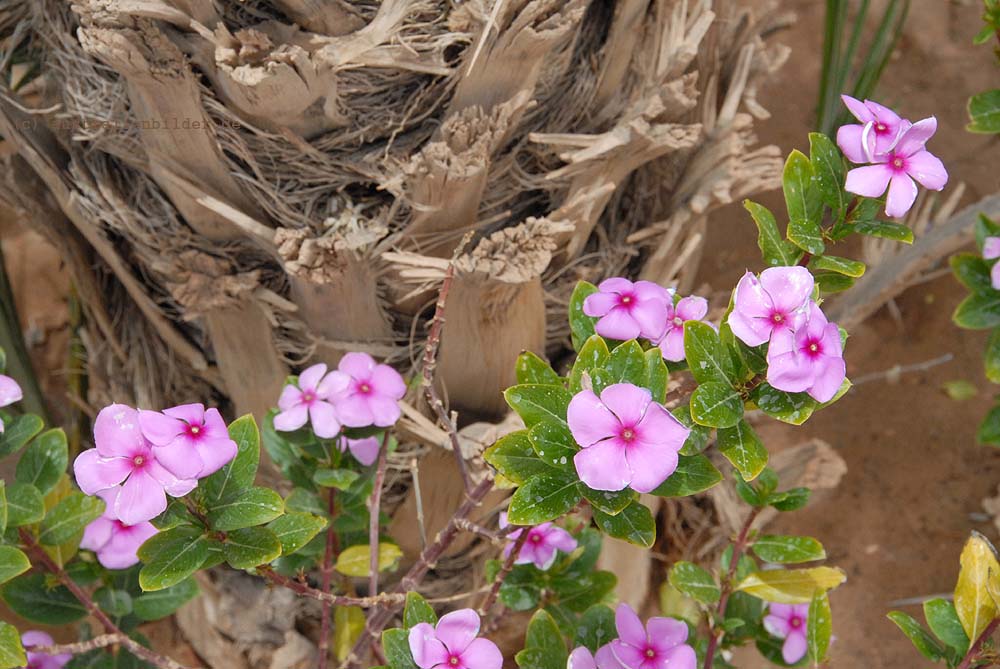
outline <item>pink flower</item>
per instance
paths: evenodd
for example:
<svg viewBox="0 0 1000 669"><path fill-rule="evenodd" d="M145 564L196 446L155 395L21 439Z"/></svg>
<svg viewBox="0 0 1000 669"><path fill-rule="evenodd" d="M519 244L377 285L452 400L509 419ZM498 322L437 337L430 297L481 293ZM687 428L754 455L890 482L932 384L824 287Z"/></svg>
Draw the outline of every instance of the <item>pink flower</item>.
<svg viewBox="0 0 1000 669"><path fill-rule="evenodd" d="M983 259L990 260L1000 258L1000 237L987 237L984 241L982 255ZM991 284L994 289L1000 290L1000 262L993 264L991 271Z"/></svg>
<svg viewBox="0 0 1000 669"><path fill-rule="evenodd" d="M865 163L874 161L875 156L883 156L891 149L901 132L909 128L911 123L901 117L892 110L870 100L861 101L846 95L841 95L842 100L851 112L862 124L844 125L837 131L837 143L844 154L852 163Z"/></svg>
<svg viewBox="0 0 1000 669"><path fill-rule="evenodd" d="M502 654L495 644L487 639L477 638L480 626L479 615L473 609L462 609L442 616L435 627L425 623L420 623L409 629L409 645L415 664L422 669L501 669L503 664Z"/></svg>
<svg viewBox="0 0 1000 669"><path fill-rule="evenodd" d="M142 434L136 409L120 404L112 404L101 410L95 422L94 433L96 448L83 451L74 461L74 473L78 485L89 496L103 490L113 490L113 503L109 503L115 517L127 525L134 525L152 519L164 511L167 505L166 494L176 497L184 496L196 487L197 481L193 479L178 479L159 462L151 444Z"/></svg>
<svg viewBox="0 0 1000 669"><path fill-rule="evenodd" d="M794 332L786 329L772 335L767 357L768 364L767 381L775 388L789 392L806 392L818 402L827 402L835 396L845 378L846 372L839 330L835 323L829 323L818 305L811 303L807 322Z"/></svg>
<svg viewBox="0 0 1000 669"><path fill-rule="evenodd" d="M53 639L48 633L36 630L28 630L21 635L21 642L26 651L27 659L26 669L60 669L70 662L73 656L68 653L62 653L55 655L50 655L38 652L31 652L31 648L56 645Z"/></svg>
<svg viewBox="0 0 1000 669"><path fill-rule="evenodd" d="M936 131L938 121L933 117L919 121L903 131L887 153L880 155L873 155L872 160L875 164L856 168L848 171L844 190L865 197L878 198L888 189L885 212L887 216L901 217L909 210L917 196L917 182L930 190L942 190L948 179L948 174L941 161L925 149L925 144Z"/></svg>
<svg viewBox="0 0 1000 669"><path fill-rule="evenodd" d="M174 475L182 479L205 477L219 470L236 456L238 447L230 437L225 423L216 407L206 410L201 403L176 406L162 412L139 410L139 424L144 436L151 442L158 461Z"/></svg>
<svg viewBox="0 0 1000 669"><path fill-rule="evenodd" d="M400 374L389 365L379 364L367 353L352 352L344 355L335 371L331 372L329 377L331 397L342 423L349 427L362 427L372 425L383 427L391 426L399 419L401 411L398 403L406 393L406 386Z"/></svg>
<svg viewBox="0 0 1000 669"><path fill-rule="evenodd" d="M95 552L99 562L107 569L125 569L138 563L137 550L147 540L159 531L149 522L141 522L134 525L126 525L115 517L113 510L116 495L115 491L109 489L96 492L98 496L106 502L106 508L102 516L94 520L85 528L80 547Z"/></svg>
<svg viewBox="0 0 1000 669"><path fill-rule="evenodd" d="M612 650L611 643L601 647L595 654L592 654L588 648L582 646L573 650L568 659L567 665L567 669L626 669L615 657Z"/></svg>
<svg viewBox="0 0 1000 669"><path fill-rule="evenodd" d="M321 438L333 438L340 432L341 424L330 398L332 386L332 375L327 375L327 365L321 363L310 366L298 376L298 386L291 384L284 387L277 405L281 411L274 416L274 428L279 431L295 431L310 421L314 433Z"/></svg>
<svg viewBox="0 0 1000 669"><path fill-rule="evenodd" d="M342 436L338 441L338 448L342 452L349 450L352 456L361 464L365 466L371 465L378 457L381 446L381 439L374 437L370 437L359 439L352 439Z"/></svg>
<svg viewBox="0 0 1000 669"><path fill-rule="evenodd" d="M804 318L814 286L814 278L804 266L765 268L759 279L749 272L742 277L735 290L733 308L728 319L728 323L734 335L749 346L757 346L769 341L775 333L794 330Z"/></svg>
<svg viewBox="0 0 1000 669"><path fill-rule="evenodd" d="M568 553L576 549L578 542L566 530L555 525L551 521L534 526L516 530L507 534L508 543L505 547L503 553L505 558L509 556L514 547L515 542L525 531L529 534L515 561L515 564L523 564L532 563L539 569L544 571L550 568L555 561L558 550ZM508 528L507 514L503 511L500 515L500 528Z"/></svg>
<svg viewBox="0 0 1000 669"><path fill-rule="evenodd" d="M595 326L596 332L604 337L620 340L627 340L642 337L652 340L659 340L663 334L667 319L666 308L673 303L670 292L657 284L647 281L632 282L624 278L616 277L607 279L598 285L599 292L590 295L584 300L583 311L587 316L600 317Z"/></svg>
<svg viewBox="0 0 1000 669"><path fill-rule="evenodd" d="M0 407L4 407L19 401L23 398L23 393L18 383L12 378L8 376L0 374ZM4 425L2 420L0 420L0 435L4 430Z"/></svg>
<svg viewBox="0 0 1000 669"><path fill-rule="evenodd" d="M610 643L615 658L627 669L695 669L697 661L693 648L685 643L688 636L688 628L686 624L673 618L655 617L649 619L645 628L636 613L626 604L622 603L617 607L615 619L619 638Z"/></svg>
<svg viewBox="0 0 1000 669"><path fill-rule="evenodd" d="M803 658L807 651L807 625L809 604L790 605L775 603L770 603L768 615L764 617L763 624L766 630L772 635L784 640L782 654L784 661L788 664L795 664Z"/></svg>
<svg viewBox="0 0 1000 669"><path fill-rule="evenodd" d="M702 321L708 312L708 303L706 299L698 296L690 296L680 299L675 306L672 301L667 303L666 310L666 328L661 338L654 342L661 350L664 359L675 362L683 360L685 356L684 351L684 321Z"/></svg>
<svg viewBox="0 0 1000 669"><path fill-rule="evenodd" d="M574 457L575 470L585 484L596 490L618 491L628 486L639 492L649 492L658 486L675 471L678 463L678 454L690 431L661 405L653 401L649 391L629 383L619 383L606 387L599 397L588 389L575 395L568 407L568 424L574 438L583 447Z"/></svg>

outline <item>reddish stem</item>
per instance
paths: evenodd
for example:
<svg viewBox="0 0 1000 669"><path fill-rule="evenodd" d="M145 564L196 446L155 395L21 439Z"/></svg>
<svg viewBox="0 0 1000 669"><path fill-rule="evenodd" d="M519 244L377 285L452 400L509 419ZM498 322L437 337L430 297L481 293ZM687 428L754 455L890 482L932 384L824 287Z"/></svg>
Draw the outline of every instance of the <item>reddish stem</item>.
<svg viewBox="0 0 1000 669"><path fill-rule="evenodd" d="M992 636L1000 622L1000 618L994 618L975 641L961 662L955 669L970 669L979 658L983 646L988 639ZM992 662L991 664L986 666L992 666Z"/></svg>
<svg viewBox="0 0 1000 669"><path fill-rule="evenodd" d="M521 533L515 541L510 552L506 557L493 583L491 588L479 609L480 616L486 616L489 612L496 600L503 583L512 570L516 560L530 535L529 528L524 528Z"/></svg>
<svg viewBox="0 0 1000 669"><path fill-rule="evenodd" d="M390 432L386 431L380 446L375 475L374 485L369 507L370 516L369 533L369 552L370 556L369 595L374 596L378 594L379 580L379 564L380 506L382 490L384 484L389 436Z"/></svg>
<svg viewBox="0 0 1000 669"><path fill-rule="evenodd" d="M335 489L331 488L328 492L328 502L327 507L329 519L329 525L326 532L326 541L324 558L321 570L321 592L330 594L331 588L334 561L338 552L338 537L333 525L336 510L335 497ZM321 606L321 625L317 656L317 669L323 669L327 666L329 639L331 632L331 613L332 605L329 600L323 600Z"/></svg>

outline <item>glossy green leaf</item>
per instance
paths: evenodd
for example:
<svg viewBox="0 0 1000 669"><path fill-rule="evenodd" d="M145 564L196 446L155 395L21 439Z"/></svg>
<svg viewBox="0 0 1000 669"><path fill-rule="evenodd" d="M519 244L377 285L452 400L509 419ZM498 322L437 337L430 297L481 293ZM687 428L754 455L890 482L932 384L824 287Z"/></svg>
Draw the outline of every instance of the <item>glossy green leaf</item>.
<svg viewBox="0 0 1000 669"><path fill-rule="evenodd" d="M819 591L813 596L808 613L806 634L808 656L816 664L823 663L826 659L832 635L832 615L828 597L825 592Z"/></svg>
<svg viewBox="0 0 1000 669"><path fill-rule="evenodd" d="M598 319L586 315L583 311L583 304L586 298L598 290L596 286L584 281L579 281L574 289L569 302L569 321L572 343L574 350L580 351L581 347L589 338L595 334L594 326Z"/></svg>
<svg viewBox="0 0 1000 669"><path fill-rule="evenodd" d="M866 270L866 265L862 262L837 256L825 255L813 257L809 263L810 270L829 271L855 278L863 276Z"/></svg>
<svg viewBox="0 0 1000 669"><path fill-rule="evenodd" d="M735 371L732 359L725 349L716 330L709 324L698 321L687 321L684 325L684 345L685 357L692 375L700 384L715 383L730 385L735 378Z"/></svg>
<svg viewBox="0 0 1000 669"><path fill-rule="evenodd" d="M229 531L268 523L278 517L284 510L284 502L276 491L261 487L253 487L242 491L236 489L233 496L211 508L208 513L208 521L213 529L221 531Z"/></svg>
<svg viewBox="0 0 1000 669"><path fill-rule="evenodd" d="M16 627L6 622L0 621L0 669L13 669L19 667L25 667L28 663L26 654L20 639L20 634Z"/></svg>
<svg viewBox="0 0 1000 669"><path fill-rule="evenodd" d="M593 510L594 519L598 527L606 534L615 538L622 539L630 543L648 548L652 546L656 537L656 529L655 520L648 508L637 501L634 502L617 514L612 516L597 509Z"/></svg>
<svg viewBox="0 0 1000 669"><path fill-rule="evenodd" d="M815 283L821 294L825 296L831 294L844 291L852 287L856 280L852 277L833 272L828 272L814 275Z"/></svg>
<svg viewBox="0 0 1000 669"><path fill-rule="evenodd" d="M988 329L1000 326L1000 291L995 291L990 294L971 294L960 303L953 314L953 320L958 326L968 329Z"/></svg>
<svg viewBox="0 0 1000 669"><path fill-rule="evenodd" d="M403 617L404 627L410 628L419 623L427 623L433 625L437 623L438 618L434 610L420 594L414 591L409 591L406 595Z"/></svg>
<svg viewBox="0 0 1000 669"><path fill-rule="evenodd" d="M995 291L992 287L990 273L991 269L990 264L979 255L968 253L961 253L951 256L949 262L952 270L957 279L972 292L988 295Z"/></svg>
<svg viewBox="0 0 1000 669"><path fill-rule="evenodd" d="M1000 406L995 406L989 410L977 429L977 442L984 445L1000 447Z"/></svg>
<svg viewBox="0 0 1000 669"><path fill-rule="evenodd" d="M223 550L226 561L229 565L237 569L249 569L263 564L267 564L281 555L281 542L274 532L264 527L248 527L228 532L224 541Z"/></svg>
<svg viewBox="0 0 1000 669"><path fill-rule="evenodd" d="M995 329L990 335L984 355L984 368L987 378L994 383L1000 383L1000 329Z"/></svg>
<svg viewBox="0 0 1000 669"><path fill-rule="evenodd" d="M565 425L567 408L572 398L572 394L567 390L559 386L532 384L511 386L503 393L508 404L521 417L525 424L529 428L542 421L551 421Z"/></svg>
<svg viewBox="0 0 1000 669"><path fill-rule="evenodd" d="M32 485L38 489L43 495L53 489L67 469L68 463L68 450L66 436L62 429L51 429L44 432L37 437L28 445L17 464L15 477L17 482Z"/></svg>
<svg viewBox="0 0 1000 669"><path fill-rule="evenodd" d="M100 588L94 592L94 599L102 611L113 617L118 618L131 614L133 610L133 600L129 593L123 590L105 586Z"/></svg>
<svg viewBox="0 0 1000 669"><path fill-rule="evenodd" d="M578 481L575 472L558 472L533 477L517 489L511 500L508 511L509 522L518 525L535 525L555 519L571 510L582 499L577 485Z"/></svg>
<svg viewBox="0 0 1000 669"><path fill-rule="evenodd" d="M277 537L281 545L281 551L283 555L289 555L299 550L327 527L327 519L308 513L298 512L292 512L281 515L266 526Z"/></svg>
<svg viewBox="0 0 1000 669"><path fill-rule="evenodd" d="M30 569L31 565L26 555L20 550L12 546L0 546L0 583L4 583L22 574Z"/></svg>
<svg viewBox="0 0 1000 669"><path fill-rule="evenodd" d="M927 659L936 662L944 656L944 649L911 615L898 611L893 611L886 616L897 625L911 641L916 649Z"/></svg>
<svg viewBox="0 0 1000 669"><path fill-rule="evenodd" d="M722 474L705 455L697 455L679 455L677 468L663 483L650 493L662 497L683 497L706 491L722 481Z"/></svg>
<svg viewBox="0 0 1000 669"><path fill-rule="evenodd" d="M963 655L969 649L970 641L958 617L954 604L950 601L940 598L936 598L924 602L923 609L925 618L932 632L946 645Z"/></svg>
<svg viewBox="0 0 1000 669"><path fill-rule="evenodd" d="M347 469L338 469L320 468L315 471L313 475L313 481L320 486L330 488L335 488L341 490L347 490L359 478L360 474L355 471Z"/></svg>
<svg viewBox="0 0 1000 669"><path fill-rule="evenodd" d="M370 576L371 558L369 545L356 545L341 551L334 566L339 573L353 577L366 577ZM378 568L380 572L393 569L402 556L402 551L397 545L386 542L380 542L378 546Z"/></svg>
<svg viewBox="0 0 1000 669"><path fill-rule="evenodd" d="M744 200L743 205L750 214L758 229L758 246L765 262L771 266L788 266L795 265L801 256L801 251L793 244L785 239L779 230L774 216L770 210L763 206L750 200Z"/></svg>
<svg viewBox="0 0 1000 669"><path fill-rule="evenodd" d="M389 629L382 632L382 645L386 660L392 669L419 669L413 660L410 649L407 630L401 629Z"/></svg>
<svg viewBox="0 0 1000 669"><path fill-rule="evenodd" d="M574 647L583 646L594 652L618 636L614 617L614 612L610 607L603 604L597 604L587 609L581 616L574 640Z"/></svg>
<svg viewBox="0 0 1000 669"><path fill-rule="evenodd" d="M578 452L579 448L568 428L563 424L545 421L534 425L529 431L529 439L533 448L539 459L556 468L573 468L573 456Z"/></svg>
<svg viewBox="0 0 1000 669"><path fill-rule="evenodd" d="M33 485L16 482L6 487L7 507L7 526L12 528L39 523L43 520L45 514L44 501L40 492Z"/></svg>
<svg viewBox="0 0 1000 669"><path fill-rule="evenodd" d="M183 581L203 565L209 553L208 541L199 529L187 526L180 526L158 533L145 542L138 550L138 557L144 564L139 573L139 584L144 592L162 590Z"/></svg>
<svg viewBox="0 0 1000 669"><path fill-rule="evenodd" d="M638 494L633 490L626 488L620 491L607 491L595 490L590 488L584 484L580 482L579 489L584 498L588 500L594 507L610 515L616 515L631 504L634 501L638 499Z"/></svg>
<svg viewBox="0 0 1000 669"><path fill-rule="evenodd" d="M720 451L740 473L745 481L750 481L757 477L767 464L768 460L768 452L757 435L746 421L740 420L732 427L720 428L717 433L717 446Z"/></svg>
<svg viewBox="0 0 1000 669"><path fill-rule="evenodd" d="M808 488L800 487L772 494L766 502L779 511L784 512L794 511L802 508L807 504L810 497L810 491Z"/></svg>
<svg viewBox="0 0 1000 669"><path fill-rule="evenodd" d="M582 390L584 374L592 375L593 371L603 367L610 356L610 352L605 340L598 335L592 335L580 348L569 377L569 387L572 393L576 393Z"/></svg>
<svg viewBox="0 0 1000 669"><path fill-rule="evenodd" d="M86 609L64 586L53 586L43 573L37 572L25 574L5 584L0 592L5 603L17 614L30 621L50 625L68 625L84 618L88 614Z"/></svg>
<svg viewBox="0 0 1000 669"><path fill-rule="evenodd" d="M790 393L776 389L766 383L762 383L751 393L751 398L758 408L769 416L783 422L795 425L801 425L811 416L816 407L816 402L805 393Z"/></svg>
<svg viewBox="0 0 1000 669"><path fill-rule="evenodd" d="M908 244L912 244L914 240L913 230L905 225L900 223L875 220L868 221L860 221L854 224L854 228L858 233Z"/></svg>
<svg viewBox="0 0 1000 669"><path fill-rule="evenodd" d="M3 432L0 436L0 458L6 457L16 452L22 448L44 428L44 422L39 416L32 414L23 414L14 418L5 424Z"/></svg>
<svg viewBox="0 0 1000 669"><path fill-rule="evenodd" d="M824 246L820 225L822 210L822 199L815 180L812 166L808 158L798 150L793 150L788 156L783 170L782 183L789 220L787 236L798 247L814 255L823 254Z"/></svg>
<svg viewBox="0 0 1000 669"><path fill-rule="evenodd" d="M642 348L635 339L621 343L611 351L608 360L603 366L608 375L608 385L616 383L630 383L641 387L645 380L645 360Z"/></svg>
<svg viewBox="0 0 1000 669"><path fill-rule="evenodd" d="M99 497L85 495L79 492L74 492L61 500L47 513L41 526L38 540L45 545L55 546L66 542L85 529L88 524L100 516L105 511L105 502Z"/></svg>
<svg viewBox="0 0 1000 669"><path fill-rule="evenodd" d="M658 347L654 347L644 353L644 357L645 371L643 381L640 385L650 390L654 401L663 403L665 399L669 376L667 368L661 352Z"/></svg>
<svg viewBox="0 0 1000 669"><path fill-rule="evenodd" d="M568 657L568 653L562 633L551 615L543 609L533 615L528 625L525 640L525 648L515 656L515 660L521 669L565 669Z"/></svg>
<svg viewBox="0 0 1000 669"><path fill-rule="evenodd" d="M198 488L203 490L208 501L214 503L231 497L238 491L244 490L252 486L258 469L260 457L260 434L254 417L248 413L231 423L228 429L230 438L236 442L238 449L237 454L233 460L221 469L201 481Z"/></svg>
<svg viewBox="0 0 1000 669"><path fill-rule="evenodd" d="M554 469L540 458L533 447L528 430L521 430L506 435L484 451L484 460L499 471L502 476L521 486L534 476L554 473Z"/></svg>
<svg viewBox="0 0 1000 669"><path fill-rule="evenodd" d="M713 576L706 570L699 566L687 561L678 561L669 571L669 581L672 586L686 595L705 604L713 604L718 602L721 594L720 589Z"/></svg>
<svg viewBox="0 0 1000 669"><path fill-rule="evenodd" d="M552 368L550 364L531 351L524 351L518 357L515 364L516 379L518 384L562 385L563 380Z"/></svg>
<svg viewBox="0 0 1000 669"><path fill-rule="evenodd" d="M143 621L151 621L160 619L171 615L184 604L199 595L199 588L194 578L187 578L169 587L155 592L146 593L134 598L133 603L133 611L138 618Z"/></svg>
<svg viewBox="0 0 1000 669"><path fill-rule="evenodd" d="M731 427L740 422L743 414L743 401L739 393L727 384L713 382L700 384L691 395L690 406L691 418L700 425L720 428Z"/></svg>
<svg viewBox="0 0 1000 669"><path fill-rule="evenodd" d="M826 559L826 553L821 543L814 538L801 536L763 535L754 540L753 551L758 557L766 562L778 564L794 564Z"/></svg>
<svg viewBox="0 0 1000 669"><path fill-rule="evenodd" d="M1000 133L1000 89L993 89L972 96L968 102L968 113L971 120L967 127L967 131L975 133L992 134Z"/></svg>
<svg viewBox="0 0 1000 669"><path fill-rule="evenodd" d="M816 185L822 201L832 209L835 219L841 218L846 210L849 200L849 196L844 190L846 171L844 161L840 151L830 138L821 133L811 132L809 136L810 148L810 161L816 180Z"/></svg>

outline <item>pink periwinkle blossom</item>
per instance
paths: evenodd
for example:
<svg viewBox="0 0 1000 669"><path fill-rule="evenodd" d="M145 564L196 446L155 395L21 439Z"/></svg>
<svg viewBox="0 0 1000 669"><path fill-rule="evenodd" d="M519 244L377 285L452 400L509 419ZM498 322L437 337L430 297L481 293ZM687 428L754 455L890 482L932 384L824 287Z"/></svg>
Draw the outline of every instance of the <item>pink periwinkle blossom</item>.
<svg viewBox="0 0 1000 669"><path fill-rule="evenodd" d="M419 623L409 629L409 645L415 664L422 669L501 669L504 659L496 644L484 638L477 638L480 627L480 616L472 609L462 609L443 615L435 626L425 623Z"/></svg>
<svg viewBox="0 0 1000 669"><path fill-rule="evenodd" d="M627 340L642 337L654 341L662 338L667 321L667 308L673 304L670 291L655 283L647 281L632 282L624 278L616 277L607 279L600 283L597 292L590 295L583 302L583 312L590 317L600 317L595 326L596 334L616 340Z"/></svg>
<svg viewBox="0 0 1000 669"><path fill-rule="evenodd" d="M987 260L991 260L1000 258L1000 237L987 237L984 241L983 246L982 257ZM996 290L1000 290L1000 262L996 262L992 267L991 272L991 285Z"/></svg>
<svg viewBox="0 0 1000 669"><path fill-rule="evenodd" d="M695 669L697 661L696 653L691 646L685 643L688 637L688 626L683 622L674 618L658 617L649 618L645 628L638 616L629 605L621 603L616 610L615 620L619 637L610 644L615 657L625 669Z"/></svg>
<svg viewBox="0 0 1000 669"><path fill-rule="evenodd" d="M763 618L763 625L770 634L785 641L782 648L782 657L787 664L795 664L803 658L807 651L807 625L809 604L787 605L788 604L770 603L768 615Z"/></svg>
<svg viewBox="0 0 1000 669"><path fill-rule="evenodd" d="M844 155L854 164L873 162L876 156L884 156L891 150L900 134L910 127L911 123L901 117L891 109L869 100L861 101L846 95L841 95L843 102L860 123L845 125L839 128L837 134L837 143Z"/></svg>
<svg viewBox="0 0 1000 669"><path fill-rule="evenodd" d="M806 392L818 402L827 402L835 396L847 375L839 329L835 323L829 323L818 305L811 302L807 321L794 332L786 329L772 335L767 357L768 364L767 381L775 388L789 392Z"/></svg>
<svg viewBox="0 0 1000 669"><path fill-rule="evenodd" d="M146 541L159 531L148 521L130 525L126 525L115 517L113 508L116 494L113 489L97 491L97 495L106 502L106 509L102 515L86 526L79 547L94 551L101 565L108 569L125 569L138 563L137 550Z"/></svg>
<svg viewBox="0 0 1000 669"><path fill-rule="evenodd" d="M678 454L690 431L660 404L654 401L649 390L627 383L620 383L607 386L598 397L592 390L584 390L574 396L568 407L568 424L573 437L582 448L574 457L575 470L585 484L596 490L617 491L629 486L639 492L651 492L675 471L678 463Z"/></svg>
<svg viewBox="0 0 1000 669"><path fill-rule="evenodd" d="M17 381L8 376L0 374L0 407L8 406L23 399L23 392ZM4 430L4 425L2 420L0 420L0 435Z"/></svg>
<svg viewBox="0 0 1000 669"><path fill-rule="evenodd" d="M569 656L567 664L567 669L625 669L621 662L615 657L610 643L598 649L596 653L592 653L588 648L582 646L573 650Z"/></svg>
<svg viewBox="0 0 1000 669"><path fill-rule="evenodd" d="M381 446L381 440L377 437L369 437L358 439L352 439L342 435L338 442L338 447L341 452L349 451L354 458L363 466L370 466L378 457Z"/></svg>
<svg viewBox="0 0 1000 669"><path fill-rule="evenodd" d="M26 669L61 669L72 660L72 654L64 653L53 655L32 651L31 648L47 647L55 645L53 638L47 633L37 630L28 630L21 635L21 642L26 651L27 661Z"/></svg>
<svg viewBox="0 0 1000 669"><path fill-rule="evenodd" d="M728 319L728 323L734 335L749 346L758 346L770 340L775 333L795 330L804 319L814 286L813 276L806 268L797 266L779 266L765 269L758 278L749 271L741 278L735 290L733 308Z"/></svg>
<svg viewBox="0 0 1000 669"><path fill-rule="evenodd" d="M274 416L274 428L279 431L293 431L301 428L309 422L314 433L321 438L333 438L341 431L341 423L330 397L333 383L332 376L327 374L327 366L321 362L307 368L298 376L298 385L289 384L284 387L278 401L279 413Z"/></svg>
<svg viewBox="0 0 1000 669"><path fill-rule="evenodd" d="M551 567L557 556L557 551L568 553L576 549L578 543L569 532L551 522L546 522L541 524L512 531L506 535L508 542L503 552L505 558L509 556L518 540L525 531L528 535L515 560L515 564L523 564L532 563L539 569L544 571ZM499 525L502 529L508 527L507 513L501 512Z"/></svg>
<svg viewBox="0 0 1000 669"><path fill-rule="evenodd" d="M877 198L888 190L885 212L889 217L902 217L910 209L917 196L917 182L931 190L942 190L947 182L948 173L940 160L924 148L926 143L937 130L936 118L930 117L915 123L904 130L889 150L883 154L873 154L870 161L875 164L855 168L848 172L844 190L864 197Z"/></svg>
<svg viewBox="0 0 1000 669"><path fill-rule="evenodd" d="M200 403L182 405L160 411L139 410L139 424L144 435L151 444L158 461L178 478L186 479L207 477L235 458L238 449L236 443L230 437L224 420L216 408L207 409Z"/></svg>
<svg viewBox="0 0 1000 669"><path fill-rule="evenodd" d="M661 350L664 359L674 362L678 362L684 359L684 323L688 321L703 321L708 311L708 303L706 299L698 296L690 296L680 299L675 306L672 301L667 303L666 312L666 328L662 337L656 343Z"/></svg>
<svg viewBox="0 0 1000 669"><path fill-rule="evenodd" d="M406 392L406 386L400 374L388 364L378 364L368 353L352 352L343 356L336 370L332 371L329 376L331 399L335 405L342 424L349 427L363 427L372 425L386 427L393 425L401 415L399 404Z"/></svg>
<svg viewBox="0 0 1000 669"><path fill-rule="evenodd" d="M128 526L152 519L164 511L167 505L166 495L180 497L190 492L198 484L196 479L179 479L158 461L152 445L143 435L139 425L138 412L133 408L119 404L112 404L101 410L94 424L95 448L83 451L74 461L74 473L78 485L89 496L103 490L113 491L113 501L108 502L114 516Z"/></svg>

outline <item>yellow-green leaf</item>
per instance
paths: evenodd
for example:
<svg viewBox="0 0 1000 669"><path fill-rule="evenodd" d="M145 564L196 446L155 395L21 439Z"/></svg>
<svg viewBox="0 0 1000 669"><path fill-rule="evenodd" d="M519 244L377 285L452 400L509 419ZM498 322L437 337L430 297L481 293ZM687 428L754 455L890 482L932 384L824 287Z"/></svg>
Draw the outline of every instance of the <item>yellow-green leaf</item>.
<svg viewBox="0 0 1000 669"><path fill-rule="evenodd" d="M997 589L996 583L1000 576L1000 568L995 551L991 544L979 533L973 532L963 549L960 558L961 567L954 595L955 609L963 628L970 639L975 640L998 613L998 607L990 593L990 585L993 581L993 590Z"/></svg>
<svg viewBox="0 0 1000 669"><path fill-rule="evenodd" d="M351 650L364 628L366 622L364 613L361 608L350 606L338 606L334 612L334 652L338 662L343 662L350 654Z"/></svg>
<svg viewBox="0 0 1000 669"><path fill-rule="evenodd" d="M846 574L840 569L828 567L817 567L808 569L761 571L750 574L738 583L735 589L749 594L766 601L787 604L797 604L810 603L817 590L825 592L834 589L846 580Z"/></svg>
<svg viewBox="0 0 1000 669"><path fill-rule="evenodd" d="M370 572L370 551L368 545L356 545L348 548L341 552L335 565L335 569L342 574L353 577L367 577ZM379 543L378 571L384 571L394 566L402 555L401 549L393 543Z"/></svg>

